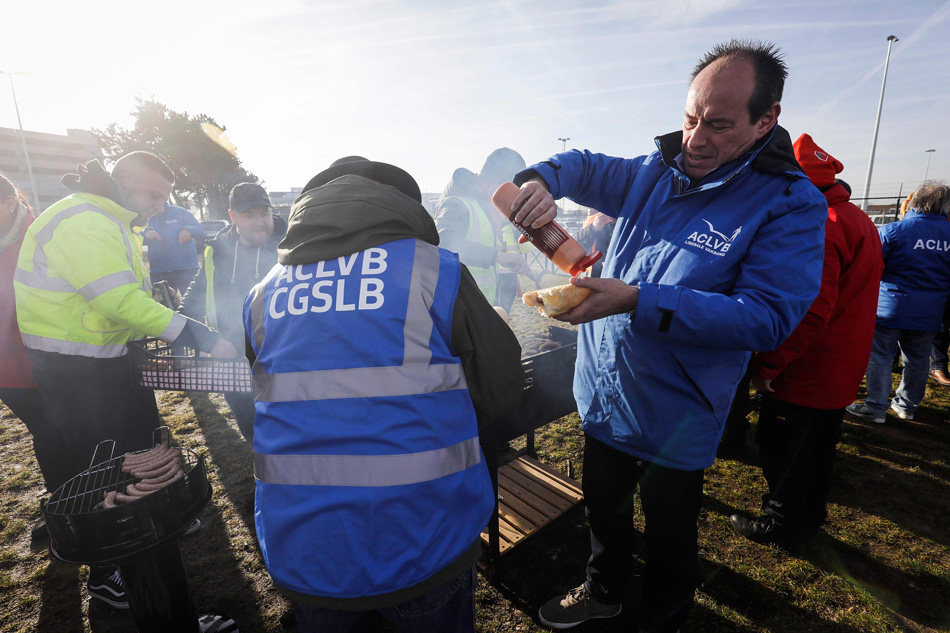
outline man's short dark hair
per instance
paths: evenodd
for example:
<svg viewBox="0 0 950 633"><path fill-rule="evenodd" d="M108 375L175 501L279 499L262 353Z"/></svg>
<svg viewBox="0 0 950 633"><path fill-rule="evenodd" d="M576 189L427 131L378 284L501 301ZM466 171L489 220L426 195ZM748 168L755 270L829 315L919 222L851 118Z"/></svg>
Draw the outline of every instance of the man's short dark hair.
<svg viewBox="0 0 950 633"><path fill-rule="evenodd" d="M144 170L159 174L171 183L175 183L175 174L161 158L154 154L146 151L134 151L121 156L113 167L112 172L114 173L118 170L131 168Z"/></svg>
<svg viewBox="0 0 950 633"><path fill-rule="evenodd" d="M717 45L702 58L694 68L690 76L690 84L701 71L714 62L721 59L728 61L745 60L753 65L755 80L755 87L748 105L751 123L755 123L773 104L781 102L785 80L788 74L787 66L784 61L784 56L775 44L756 40L747 40L733 39L727 43Z"/></svg>

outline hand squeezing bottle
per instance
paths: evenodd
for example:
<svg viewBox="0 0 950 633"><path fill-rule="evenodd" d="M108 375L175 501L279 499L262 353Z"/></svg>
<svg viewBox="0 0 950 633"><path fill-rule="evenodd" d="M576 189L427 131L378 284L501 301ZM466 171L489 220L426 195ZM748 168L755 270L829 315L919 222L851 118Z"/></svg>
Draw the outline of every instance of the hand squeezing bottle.
<svg viewBox="0 0 950 633"><path fill-rule="evenodd" d="M559 268L566 273L575 276L587 269L602 257L601 251L595 251L590 254L556 222L552 221L537 229L522 224L514 220L515 213L511 209L511 205L520 191L519 187L511 182L505 182L497 189L492 198L492 202L496 209L504 215L527 240L540 250Z"/></svg>

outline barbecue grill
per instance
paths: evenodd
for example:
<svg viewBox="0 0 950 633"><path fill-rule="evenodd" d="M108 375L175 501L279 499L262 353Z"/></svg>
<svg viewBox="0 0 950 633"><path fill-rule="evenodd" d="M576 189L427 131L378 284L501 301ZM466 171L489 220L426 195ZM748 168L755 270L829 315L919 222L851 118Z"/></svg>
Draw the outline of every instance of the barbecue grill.
<svg viewBox="0 0 950 633"><path fill-rule="evenodd" d="M123 578L131 610L139 631L143 633L175 632L198 633L198 617L191 601L177 539L194 521L211 499L212 490L206 476L203 458L190 450L171 446L167 426L156 431L162 444L180 453L183 476L165 487L131 502L105 508L102 503L105 493L125 490L126 486L140 480L121 470L124 456L113 456L114 441L99 443L88 470L77 475L56 490L42 506L51 540L51 551L58 559L71 563L99 566L117 565Z"/></svg>
<svg viewBox="0 0 950 633"><path fill-rule="evenodd" d="M549 339L562 346L521 359L525 375L525 385L520 405L480 430L480 441L496 495L496 510L492 515L487 529L489 573L493 571L501 553L498 502L499 482L497 445L527 435L527 444L523 452L535 458L534 430L575 411L576 405L573 394L573 379L577 350L577 331L558 327L550 327L548 335Z"/></svg>

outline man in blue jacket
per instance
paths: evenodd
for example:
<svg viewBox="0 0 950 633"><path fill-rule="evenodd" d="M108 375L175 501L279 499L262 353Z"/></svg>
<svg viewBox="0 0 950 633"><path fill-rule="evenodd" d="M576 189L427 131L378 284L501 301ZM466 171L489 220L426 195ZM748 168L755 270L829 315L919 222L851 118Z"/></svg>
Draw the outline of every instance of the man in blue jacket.
<svg viewBox="0 0 950 633"><path fill-rule="evenodd" d="M733 41L709 51L693 71L682 130L656 138L657 152L628 160L578 150L559 154L518 174L515 180L523 189L512 205L517 220L541 227L556 215L554 199L566 197L618 219L600 279L572 278L571 283L594 290L587 300L560 318L581 325L574 391L586 435L583 486L591 529L592 551L584 584L542 605L539 615L544 624L563 630L591 618L617 615L631 569L632 496L638 485L644 514L647 555L639 626L644 631L677 631L692 602L698 574L697 522L701 504L704 469L711 465L735 389L754 350L773 350L793 331L817 295L821 276L827 203L796 163L788 133L776 125L787 68L773 44Z"/></svg>
<svg viewBox="0 0 950 633"><path fill-rule="evenodd" d="M198 264L195 240L205 237L203 227L187 209L171 205L165 202L163 211L151 217L142 232L148 252L151 280L153 284L163 280L183 295L198 271Z"/></svg>
<svg viewBox="0 0 950 633"><path fill-rule="evenodd" d="M879 227L885 268L880 284L874 339L866 373L868 394L864 403L855 403L847 407L849 413L883 425L889 407L903 420L913 420L915 411L925 394L931 348L935 335L941 328L941 319L945 303L950 292L950 224L946 221L950 208L950 187L943 183L928 181L921 184L908 203L909 210L901 221ZM899 348L901 352L903 367L901 383L890 403L892 358Z"/></svg>

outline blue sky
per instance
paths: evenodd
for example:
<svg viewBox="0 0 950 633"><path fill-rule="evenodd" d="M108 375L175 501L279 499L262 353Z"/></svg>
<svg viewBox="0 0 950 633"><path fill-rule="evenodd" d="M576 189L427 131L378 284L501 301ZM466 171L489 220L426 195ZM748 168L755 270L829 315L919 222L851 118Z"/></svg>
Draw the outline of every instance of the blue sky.
<svg viewBox="0 0 950 633"><path fill-rule="evenodd" d="M24 127L62 134L66 128L102 127L113 121L128 125L135 95L155 98L175 109L207 113L225 125L246 166L277 191L299 186L338 157L355 153L400 165L415 176L424 190L439 191L457 166L478 170L485 156L498 146L519 150L530 164L561 149L560 137L570 137L566 146L631 157L653 150L653 136L680 128L689 72L699 57L714 44L736 37L770 40L781 46L790 69L780 122L795 137L805 131L846 166L842 176L859 192L863 190L889 34L901 39L893 46L871 190L872 195L894 195L921 182L930 156L929 177L950 179L950 0L832 0L810 1L675 0L595 1L558 0L478 2L344 0L339 2L270 1L266 2L172 1L161 3L98 2L94 3L36 2L5 8L6 23L18 25L0 38L0 69L30 72L14 78ZM0 93L0 126L17 126L8 85Z"/></svg>

